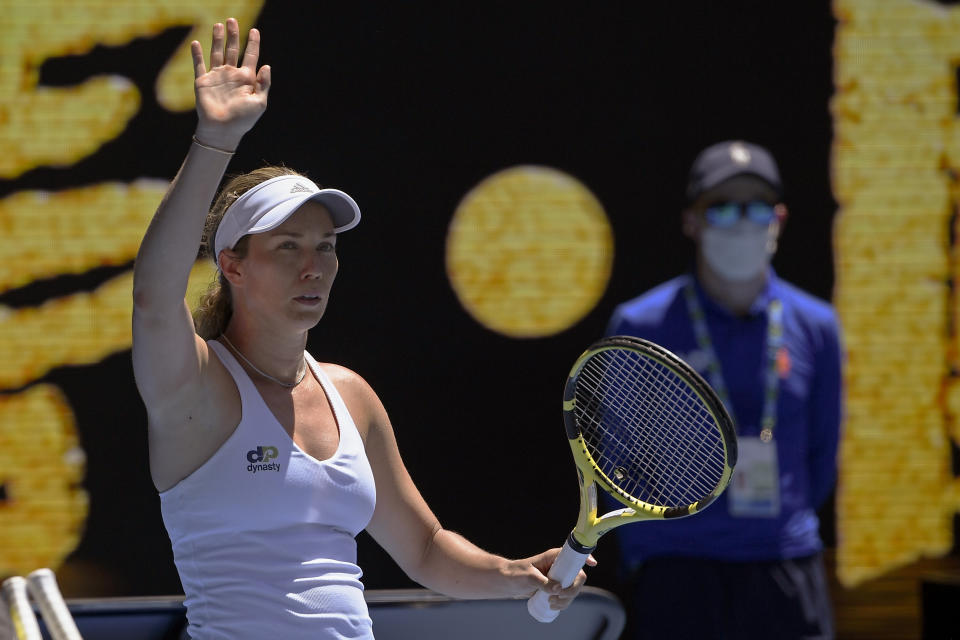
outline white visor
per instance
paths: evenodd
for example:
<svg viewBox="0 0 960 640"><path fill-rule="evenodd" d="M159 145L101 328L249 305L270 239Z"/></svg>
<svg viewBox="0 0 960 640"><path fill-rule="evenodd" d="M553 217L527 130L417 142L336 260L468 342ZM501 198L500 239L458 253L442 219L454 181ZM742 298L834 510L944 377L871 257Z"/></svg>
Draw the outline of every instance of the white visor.
<svg viewBox="0 0 960 640"><path fill-rule="evenodd" d="M266 232L279 226L307 201L316 201L322 204L330 213L336 234L351 229L359 223L360 211L355 201L345 192L335 189L321 189L309 179L296 175L284 175L262 182L245 192L227 208L217 230L214 245L214 259L219 264L220 252L224 249L232 249L244 235Z"/></svg>

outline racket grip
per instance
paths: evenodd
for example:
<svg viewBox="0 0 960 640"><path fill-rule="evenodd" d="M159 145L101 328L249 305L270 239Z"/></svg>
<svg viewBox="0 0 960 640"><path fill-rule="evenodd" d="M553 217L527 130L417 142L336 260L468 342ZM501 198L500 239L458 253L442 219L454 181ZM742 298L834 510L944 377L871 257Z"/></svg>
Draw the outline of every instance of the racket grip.
<svg viewBox="0 0 960 640"><path fill-rule="evenodd" d="M27 584L30 594L39 606L48 630L53 640L83 640L58 587L54 573L50 569L44 568L31 572L27 577Z"/></svg>
<svg viewBox="0 0 960 640"><path fill-rule="evenodd" d="M589 556L590 550L582 553L571 546L571 542L568 538L552 565L547 576L558 582L565 588L571 585ZM533 618L540 622L546 623L552 622L561 612L550 608L549 601L550 594L540 589L527 602L528 611Z"/></svg>
<svg viewBox="0 0 960 640"><path fill-rule="evenodd" d="M13 576L3 581L2 588L3 599L7 607L13 628L15 640L43 640L37 620L29 602L26 580L20 576Z"/></svg>

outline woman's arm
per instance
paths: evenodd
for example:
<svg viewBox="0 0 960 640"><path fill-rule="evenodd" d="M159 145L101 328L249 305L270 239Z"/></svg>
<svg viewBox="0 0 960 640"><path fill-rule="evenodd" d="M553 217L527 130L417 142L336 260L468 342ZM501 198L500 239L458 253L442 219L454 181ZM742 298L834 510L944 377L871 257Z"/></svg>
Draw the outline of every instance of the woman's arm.
<svg viewBox="0 0 960 640"><path fill-rule="evenodd" d="M206 215L232 153L241 139L265 110L271 70L266 65L257 72L260 38L257 30L251 29L242 63L239 59L239 25L231 18L227 23L214 25L209 72L205 66L202 48L197 41L192 42L198 124L193 143L181 168L162 201L142 241L134 268L133 361L137 385L154 423L157 417L190 405L189 396L202 391L201 379L206 357L206 345L196 336L189 308L184 301L189 274L195 260Z"/></svg>
<svg viewBox="0 0 960 640"><path fill-rule="evenodd" d="M343 386L351 388L354 401L350 407L363 406L359 413L366 426L366 452L374 473L377 491L376 509L367 530L413 580L431 589L451 596L465 598L487 598L529 595L544 585L552 592L551 603L555 608L566 608L582 587L586 577L582 571L571 587L563 591L558 584L545 576L560 549L552 549L528 558L512 560L484 551L459 534L443 528L416 488L400 456L394 434L385 410L375 392L360 378L351 372L349 384ZM597 563L591 558L587 563L592 566Z"/></svg>

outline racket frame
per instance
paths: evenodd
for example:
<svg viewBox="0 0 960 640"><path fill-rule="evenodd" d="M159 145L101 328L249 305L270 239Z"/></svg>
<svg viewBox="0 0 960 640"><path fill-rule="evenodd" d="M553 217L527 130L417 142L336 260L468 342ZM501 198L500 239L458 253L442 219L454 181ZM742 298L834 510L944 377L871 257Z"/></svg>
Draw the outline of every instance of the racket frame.
<svg viewBox="0 0 960 640"><path fill-rule="evenodd" d="M28 591L41 610L43 619L49 633L53 640L82 640L81 635L60 591L54 572L48 568L42 568L29 573L26 579Z"/></svg>
<svg viewBox="0 0 960 640"><path fill-rule="evenodd" d="M643 520L680 518L698 513L708 506L723 492L730 481L737 458L737 439L734 423L717 395L705 380L689 365L670 351L650 341L630 336L612 336L595 342L582 353L572 367L564 388L563 403L563 415L565 430L577 469L581 493L580 508L577 524L567 540L579 553L588 553L594 549L600 537L618 526ZM692 504L679 507L668 507L652 504L633 498L602 471L589 451L576 419L576 396L577 378L585 363L598 352L624 348L640 352L673 372L683 379L708 409L716 422L724 448L725 462L721 477L711 493ZM598 517L597 486L625 506Z"/></svg>
<svg viewBox="0 0 960 640"><path fill-rule="evenodd" d="M3 581L2 585L3 599L9 615L14 639L19 640L43 640L38 621L29 600L27 581L23 576L11 576Z"/></svg>
<svg viewBox="0 0 960 640"><path fill-rule="evenodd" d="M563 399L563 416L566 433L576 466L580 490L580 508L577 523L548 572L548 576L566 588L572 584L584 563L602 535L621 525L645 520L681 518L700 512L716 499L729 483L737 458L737 442L734 423L714 391L695 370L671 352L649 341L627 336L613 336L594 343L575 362L566 381ZM670 507L651 504L634 498L603 473L591 454L575 418L577 377L587 361L599 352L612 349L627 349L640 352L678 375L699 398L715 420L724 448L724 467L715 487L708 495L689 505ZM560 613L550 607L548 594L541 589L528 599L527 608L532 617L541 622L549 623ZM598 514L597 486L625 506L600 516Z"/></svg>

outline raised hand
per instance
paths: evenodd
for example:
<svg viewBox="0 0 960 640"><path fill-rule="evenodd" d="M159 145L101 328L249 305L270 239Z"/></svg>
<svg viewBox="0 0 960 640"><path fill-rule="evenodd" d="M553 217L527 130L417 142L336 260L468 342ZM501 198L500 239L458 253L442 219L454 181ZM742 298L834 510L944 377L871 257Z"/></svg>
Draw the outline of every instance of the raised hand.
<svg viewBox="0 0 960 640"><path fill-rule="evenodd" d="M218 23L214 25L209 70L205 66L202 47L198 41L192 41L191 49L195 71L196 106L199 120L196 135L201 143L227 150L235 149L241 138L256 122L265 110L271 77L270 68L267 64L257 70L260 42L260 35L258 29L251 29L241 64L239 41L239 24L231 17L225 24Z"/></svg>

